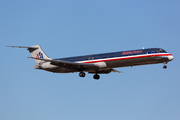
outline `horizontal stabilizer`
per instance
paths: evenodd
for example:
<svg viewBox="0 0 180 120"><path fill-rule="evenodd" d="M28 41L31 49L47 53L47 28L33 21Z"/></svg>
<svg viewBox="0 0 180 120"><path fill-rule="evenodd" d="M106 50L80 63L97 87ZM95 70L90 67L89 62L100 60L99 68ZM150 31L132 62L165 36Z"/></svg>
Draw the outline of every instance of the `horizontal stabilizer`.
<svg viewBox="0 0 180 120"><path fill-rule="evenodd" d="M38 49L38 47L31 47L19 46L6 46L9 47L16 48L20 48L33 49Z"/></svg>

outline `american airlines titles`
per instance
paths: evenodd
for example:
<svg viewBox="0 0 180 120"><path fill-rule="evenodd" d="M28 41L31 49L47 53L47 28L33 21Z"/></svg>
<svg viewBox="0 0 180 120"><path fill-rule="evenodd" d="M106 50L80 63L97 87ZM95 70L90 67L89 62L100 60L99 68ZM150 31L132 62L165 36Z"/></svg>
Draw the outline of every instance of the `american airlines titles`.
<svg viewBox="0 0 180 120"><path fill-rule="evenodd" d="M138 53L142 53L142 50L138 50L136 51L125 51L120 55L132 54Z"/></svg>

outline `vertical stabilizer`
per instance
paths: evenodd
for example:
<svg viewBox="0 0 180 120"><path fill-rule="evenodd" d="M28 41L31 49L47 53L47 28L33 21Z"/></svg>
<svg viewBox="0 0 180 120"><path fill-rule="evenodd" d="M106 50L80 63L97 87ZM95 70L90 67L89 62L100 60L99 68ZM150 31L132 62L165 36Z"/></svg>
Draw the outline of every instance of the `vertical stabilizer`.
<svg viewBox="0 0 180 120"><path fill-rule="evenodd" d="M8 46L6 47L20 48L27 48L25 49L29 50L30 54L31 52L32 57L36 58L47 59L52 59L48 57L42 50L40 46L41 45L35 45L30 47L20 46ZM43 61L35 59L34 59L37 64L41 63Z"/></svg>
<svg viewBox="0 0 180 120"><path fill-rule="evenodd" d="M52 59L48 57L43 51L39 45L35 45L33 46L32 46L26 49L28 50L29 50L29 51L32 56L33 57L43 59ZM34 59L37 64L41 63L43 61L39 60Z"/></svg>

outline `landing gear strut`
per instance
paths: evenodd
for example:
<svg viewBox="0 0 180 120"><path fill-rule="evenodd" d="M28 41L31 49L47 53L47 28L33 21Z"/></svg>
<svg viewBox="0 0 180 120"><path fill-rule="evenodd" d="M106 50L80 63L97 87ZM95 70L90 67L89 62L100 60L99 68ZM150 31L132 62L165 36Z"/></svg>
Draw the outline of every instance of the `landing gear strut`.
<svg viewBox="0 0 180 120"><path fill-rule="evenodd" d="M79 75L81 77L85 77L86 74L84 72L80 72Z"/></svg>
<svg viewBox="0 0 180 120"><path fill-rule="evenodd" d="M101 77L97 74L96 74L92 77L97 80Z"/></svg>
<svg viewBox="0 0 180 120"><path fill-rule="evenodd" d="M166 64L167 64L165 61L163 68L166 69L167 68Z"/></svg>

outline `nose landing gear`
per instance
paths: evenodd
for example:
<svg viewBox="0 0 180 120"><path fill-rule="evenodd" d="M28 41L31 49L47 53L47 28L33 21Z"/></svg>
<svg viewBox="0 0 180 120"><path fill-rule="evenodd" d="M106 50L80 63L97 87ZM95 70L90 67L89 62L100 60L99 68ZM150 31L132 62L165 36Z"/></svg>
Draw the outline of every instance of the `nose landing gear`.
<svg viewBox="0 0 180 120"><path fill-rule="evenodd" d="M165 65L162 67L165 69L168 67Z"/></svg>
<svg viewBox="0 0 180 120"><path fill-rule="evenodd" d="M165 61L163 68L166 69L167 68L166 64L167 64Z"/></svg>

